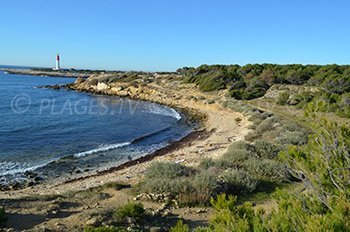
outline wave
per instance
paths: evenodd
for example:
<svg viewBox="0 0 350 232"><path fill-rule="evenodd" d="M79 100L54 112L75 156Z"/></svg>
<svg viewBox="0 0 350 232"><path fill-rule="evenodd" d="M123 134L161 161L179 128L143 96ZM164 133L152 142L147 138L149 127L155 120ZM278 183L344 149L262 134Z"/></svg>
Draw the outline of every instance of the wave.
<svg viewBox="0 0 350 232"><path fill-rule="evenodd" d="M108 151L123 147L128 146L141 141L150 137L154 136L170 129L170 127L166 127L162 129L152 133L146 134L132 140L133 141L120 143L106 145L102 145L99 147L98 148L83 152L78 153L73 155L74 158L79 158L87 156L87 155L96 154L96 153Z"/></svg>
<svg viewBox="0 0 350 232"><path fill-rule="evenodd" d="M100 147L95 149L79 153L78 153L72 156L76 157L74 158L78 158L85 157L87 155L89 155L101 152L107 151L126 146L131 145L131 142L123 142L125 143L121 143L106 145L100 146Z"/></svg>
<svg viewBox="0 0 350 232"><path fill-rule="evenodd" d="M156 104L155 104L149 103L151 104L147 104L147 110L143 112L149 113L161 115L168 116L174 118L178 121L182 119L182 117L176 110L172 108L167 106L163 106Z"/></svg>
<svg viewBox="0 0 350 232"><path fill-rule="evenodd" d="M147 134L141 136L135 139L133 139L131 143L134 143L139 142L148 138L156 135L166 131L170 129L172 127L168 126L170 127L166 127L155 132L154 132Z"/></svg>
<svg viewBox="0 0 350 232"><path fill-rule="evenodd" d="M27 172L34 171L51 163L55 161L56 160L51 160L44 163L36 165L30 166L27 165L29 164L24 164L16 162L4 162L0 163L0 176L13 175L14 175Z"/></svg>

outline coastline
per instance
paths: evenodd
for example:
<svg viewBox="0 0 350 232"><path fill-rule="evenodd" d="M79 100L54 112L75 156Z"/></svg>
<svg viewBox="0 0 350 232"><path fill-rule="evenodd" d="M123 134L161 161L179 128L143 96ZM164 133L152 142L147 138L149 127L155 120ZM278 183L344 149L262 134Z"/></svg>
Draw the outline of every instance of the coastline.
<svg viewBox="0 0 350 232"><path fill-rule="evenodd" d="M193 166L197 165L200 157L206 156L215 158L223 154L232 141L244 139L244 135L249 131L247 128L250 123L242 114L223 109L218 103L213 104L209 104L203 100L199 101L195 98L189 98L185 93L189 93L202 96L206 95L206 101L208 101L208 97L214 97L198 92L192 85L180 86L180 88L168 89L166 85L158 85L153 83L149 85L136 88L133 86L126 87L126 83L115 83L111 85L95 84L97 85L88 85L89 80L99 77L92 77L85 81L77 80L75 84L60 86L68 89L95 94L102 94L129 98L135 100L147 101L169 106L186 114L190 120L199 120L201 124L199 128L180 140L169 144L169 145L152 153L119 165L95 173L91 173L76 177L69 180L58 181L54 183L45 183L33 186L25 189L0 192L0 197L5 198L17 198L23 196L37 194L41 195L50 194L61 194L73 190L82 190L113 181L122 181L131 184L138 183L142 178L144 172L152 161L165 161L182 163L186 165ZM125 95L125 89L129 92ZM239 117L242 120L234 120ZM223 93L220 98L224 97Z"/></svg>
<svg viewBox="0 0 350 232"><path fill-rule="evenodd" d="M0 68L0 71L4 71L8 73L9 74L28 75L37 76L59 77L62 78L77 78L79 77L84 78L88 78L89 76L90 75L79 73L80 72L72 73L73 72L67 73L63 73L59 71L37 71L30 69L24 69L4 68Z"/></svg>

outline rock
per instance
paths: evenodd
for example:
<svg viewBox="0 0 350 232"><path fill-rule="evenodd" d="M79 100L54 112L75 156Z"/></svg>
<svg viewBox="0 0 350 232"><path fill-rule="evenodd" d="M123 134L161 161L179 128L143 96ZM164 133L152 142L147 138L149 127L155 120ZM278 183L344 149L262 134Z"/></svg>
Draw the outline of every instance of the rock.
<svg viewBox="0 0 350 232"><path fill-rule="evenodd" d="M34 178L34 181L37 182L43 181L45 179L42 177L38 176Z"/></svg>
<svg viewBox="0 0 350 232"><path fill-rule="evenodd" d="M206 213L207 211L203 209L199 209L195 212L199 214Z"/></svg>
<svg viewBox="0 0 350 232"><path fill-rule="evenodd" d="M125 87L119 86L115 87L113 87L110 89L114 92L119 92L125 89L123 88Z"/></svg>
<svg viewBox="0 0 350 232"><path fill-rule="evenodd" d="M97 85L96 90L99 91L107 90L109 87L108 85L102 82L99 82Z"/></svg>
<svg viewBox="0 0 350 232"><path fill-rule="evenodd" d="M171 214L169 210L165 210L162 214L162 216L166 217L170 215Z"/></svg>
<svg viewBox="0 0 350 232"><path fill-rule="evenodd" d="M133 218L129 217L127 217L127 223L130 224L135 224L136 222L137 221Z"/></svg>
<svg viewBox="0 0 350 232"><path fill-rule="evenodd" d="M87 220L85 224L89 226L98 226L99 222L98 222L97 218L92 218L88 220L88 222Z"/></svg>
<svg viewBox="0 0 350 232"><path fill-rule="evenodd" d="M81 84L86 81L85 80L85 79L81 77L79 77L75 80L74 84Z"/></svg>
<svg viewBox="0 0 350 232"><path fill-rule="evenodd" d="M60 86L58 85L54 85L53 84L52 89L56 90L60 89Z"/></svg>
<svg viewBox="0 0 350 232"><path fill-rule="evenodd" d="M159 232L164 230L160 227L152 227L148 230L151 232Z"/></svg>

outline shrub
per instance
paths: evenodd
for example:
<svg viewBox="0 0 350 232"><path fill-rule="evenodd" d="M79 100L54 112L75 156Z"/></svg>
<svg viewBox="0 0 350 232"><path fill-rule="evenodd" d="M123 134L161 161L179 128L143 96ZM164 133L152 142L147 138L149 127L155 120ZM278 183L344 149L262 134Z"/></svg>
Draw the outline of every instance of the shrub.
<svg viewBox="0 0 350 232"><path fill-rule="evenodd" d="M214 231L242 231L246 232L251 231L263 231L262 228L264 227L257 227L258 224L261 223L261 218L259 217L262 213L262 211L255 212L251 204L249 203L245 203L240 206L236 206L237 197L229 196L227 200L225 193L217 196L217 199L211 199L211 203L213 206L215 211L212 219L210 222L210 228Z"/></svg>
<svg viewBox="0 0 350 232"><path fill-rule="evenodd" d="M160 178L172 178L184 176L189 176L191 172L191 169L187 167L180 164L173 163L167 162L153 162L147 170L145 174L145 177L149 179Z"/></svg>
<svg viewBox="0 0 350 232"><path fill-rule="evenodd" d="M254 156L254 147L242 141L239 141L232 143L227 150L225 154L223 154L223 155L218 163L221 167L221 168L225 168L225 165L228 165L228 167L237 167L241 166L244 161L253 156Z"/></svg>
<svg viewBox="0 0 350 232"><path fill-rule="evenodd" d="M287 104L290 96L291 95L287 92L284 92L280 93L277 100L277 104L282 105L283 105Z"/></svg>
<svg viewBox="0 0 350 232"><path fill-rule="evenodd" d="M4 226L7 220L5 212L5 209L4 208L0 208L0 227Z"/></svg>
<svg viewBox="0 0 350 232"><path fill-rule="evenodd" d="M170 232L189 232L189 228L188 225L184 224L182 220L179 220L175 226L171 228L170 227Z"/></svg>
<svg viewBox="0 0 350 232"><path fill-rule="evenodd" d="M294 145L301 145L306 143L307 141L307 135L304 131L300 131L292 132L286 131L277 138L277 140L280 144L287 145L289 144Z"/></svg>
<svg viewBox="0 0 350 232"><path fill-rule="evenodd" d="M182 192L189 192L193 190L190 178L186 177L179 177L175 178L163 178L145 179L145 181L140 185L141 189L145 192L154 193L169 193L174 195L178 194Z"/></svg>
<svg viewBox="0 0 350 232"><path fill-rule="evenodd" d="M257 140L254 145L256 150L259 155L260 158L267 158L272 159L276 157L281 150L282 149L281 146L268 142L265 140Z"/></svg>
<svg viewBox="0 0 350 232"><path fill-rule="evenodd" d="M204 169L209 169L210 167L214 167L216 163L212 158L206 158L202 159L199 165L199 168Z"/></svg>
<svg viewBox="0 0 350 232"><path fill-rule="evenodd" d="M115 215L116 216L118 220L123 220L126 218L133 218L137 220L139 220L144 216L145 212L145 210L143 204L139 203L135 203L129 202L127 204L120 208L116 210Z"/></svg>
<svg viewBox="0 0 350 232"><path fill-rule="evenodd" d="M245 165L245 169L254 176L259 179L264 179L273 182L279 182L286 181L289 177L288 172L286 168L283 164L273 160L267 159L262 159L262 160L254 158L251 158L244 163Z"/></svg>
<svg viewBox="0 0 350 232"><path fill-rule="evenodd" d="M222 176L223 183L225 184L225 191L228 192L238 194L246 192L251 192L255 190L257 185L258 181L256 180L246 171L234 169L232 169L224 172Z"/></svg>
<svg viewBox="0 0 350 232"><path fill-rule="evenodd" d="M198 174L193 178L192 183L195 191L207 197L207 199L208 201L213 194L214 194L218 187L218 183L217 180L216 175L212 175L214 174L207 170L205 171L203 171Z"/></svg>

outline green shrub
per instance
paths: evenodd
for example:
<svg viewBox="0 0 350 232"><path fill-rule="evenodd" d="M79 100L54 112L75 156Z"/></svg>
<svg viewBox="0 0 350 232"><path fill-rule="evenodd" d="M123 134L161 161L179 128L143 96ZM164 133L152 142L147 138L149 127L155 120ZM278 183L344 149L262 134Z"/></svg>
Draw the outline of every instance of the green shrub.
<svg viewBox="0 0 350 232"><path fill-rule="evenodd" d="M280 144L287 145L289 144L294 145L301 145L306 143L307 141L307 134L303 131L298 131L292 132L286 131L277 138L277 140Z"/></svg>
<svg viewBox="0 0 350 232"><path fill-rule="evenodd" d="M171 230L168 231L173 232L189 232L189 228L188 225L184 224L182 220L179 220L175 226L169 229Z"/></svg>
<svg viewBox="0 0 350 232"><path fill-rule="evenodd" d="M215 166L216 164L216 162L211 158L206 158L202 159L199 165L199 168L204 169L208 169Z"/></svg>
<svg viewBox="0 0 350 232"><path fill-rule="evenodd" d="M173 163L167 162L153 162L147 170L145 174L145 177L149 179L162 178L172 178L184 176L189 176L191 173L191 169L187 167L180 164Z"/></svg>
<svg viewBox="0 0 350 232"><path fill-rule="evenodd" d="M245 203L240 206L236 206L237 197L229 196L227 200L225 193L217 196L217 199L211 199L211 203L213 206L215 211L212 219L210 222L210 229L213 231L240 231L244 232L255 231L264 231L262 227L258 227L259 223L262 223L260 216L262 213L262 211L255 212L251 204L249 203Z"/></svg>
<svg viewBox="0 0 350 232"><path fill-rule="evenodd" d="M192 181L193 187L196 192L201 194L208 198L206 199L209 200L211 196L215 193L218 187L218 183L216 175L213 175L213 173L207 170L201 172L195 176L194 177Z"/></svg>
<svg viewBox="0 0 350 232"><path fill-rule="evenodd" d="M5 210L4 208L0 208L0 227L4 226L7 220Z"/></svg>
<svg viewBox="0 0 350 232"><path fill-rule="evenodd" d="M245 161L246 160L253 156L254 156L254 147L245 142L241 141L237 141L237 142L232 143L227 150L217 162L217 167L224 169L229 168L240 167Z"/></svg>
<svg viewBox="0 0 350 232"><path fill-rule="evenodd" d="M184 192L186 193L192 191L193 189L190 178L188 177L178 177L174 178L161 178L145 179L144 182L140 184L141 189L145 192L152 193L169 193L175 195Z"/></svg>
<svg viewBox="0 0 350 232"><path fill-rule="evenodd" d="M266 180L273 182L281 182L286 181L289 177L288 171L285 166L281 163L273 160L267 159L262 159L251 158L244 163L245 167L245 171L246 170L257 178L257 179Z"/></svg>
<svg viewBox="0 0 350 232"><path fill-rule="evenodd" d="M129 202L127 204L122 207L117 209L115 213L116 218L119 220L123 220L126 218L133 218L137 220L140 220L145 214L145 210L143 204L139 203L135 203Z"/></svg>
<svg viewBox="0 0 350 232"><path fill-rule="evenodd" d="M280 93L277 100L277 104L281 105L285 105L287 104L290 97L290 94L287 92L284 92Z"/></svg>
<svg viewBox="0 0 350 232"><path fill-rule="evenodd" d="M193 232L211 232L212 230L210 228L206 227L195 227L197 228L193 229Z"/></svg>
<svg viewBox="0 0 350 232"><path fill-rule="evenodd" d="M269 142L265 140L260 139L260 140L255 141L254 145L256 150L259 155L260 158L267 158L272 159L276 157L277 157L278 153L281 151L282 147L275 144Z"/></svg>
<svg viewBox="0 0 350 232"><path fill-rule="evenodd" d="M257 185L258 181L253 178L248 172L244 170L231 169L226 171L225 171L222 176L222 180L225 185L225 191L230 193L239 194L247 192L251 192L255 190Z"/></svg>

